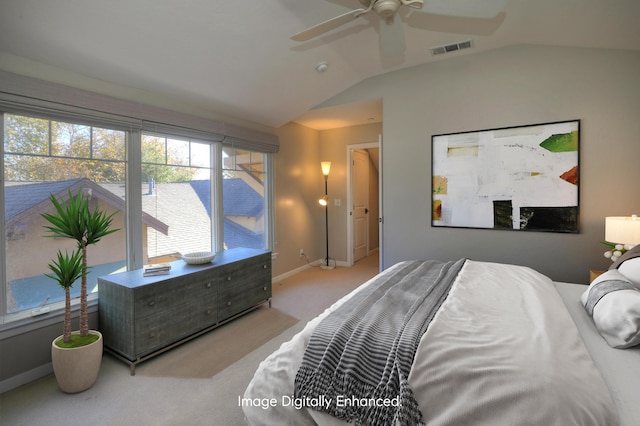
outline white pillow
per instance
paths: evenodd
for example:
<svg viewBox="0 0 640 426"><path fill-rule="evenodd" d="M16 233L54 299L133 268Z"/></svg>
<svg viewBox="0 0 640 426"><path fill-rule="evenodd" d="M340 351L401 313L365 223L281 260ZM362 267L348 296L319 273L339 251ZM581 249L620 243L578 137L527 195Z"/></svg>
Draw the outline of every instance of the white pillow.
<svg viewBox="0 0 640 426"><path fill-rule="evenodd" d="M617 269L612 269L604 273L595 279L581 297L581 302L592 316L597 329L611 347L622 349L631 347L640 344L640 289L628 279Z"/></svg>
<svg viewBox="0 0 640 426"><path fill-rule="evenodd" d="M610 270L618 268L619 271L640 288L640 244L633 247L617 259L609 268Z"/></svg>
<svg viewBox="0 0 640 426"><path fill-rule="evenodd" d="M618 267L618 271L624 275L628 279L633 282L636 286L640 288L640 256L635 258L627 259Z"/></svg>

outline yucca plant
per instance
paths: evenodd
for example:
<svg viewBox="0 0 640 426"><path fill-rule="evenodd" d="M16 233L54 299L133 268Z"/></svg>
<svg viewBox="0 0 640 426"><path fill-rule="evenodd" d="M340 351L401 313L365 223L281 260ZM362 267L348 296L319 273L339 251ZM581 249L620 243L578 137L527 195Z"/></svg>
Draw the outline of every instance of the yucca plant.
<svg viewBox="0 0 640 426"><path fill-rule="evenodd" d="M49 231L49 237L60 238L69 238L76 241L81 261L80 322L79 336L86 337L89 333L87 295L87 247L97 243L104 237L117 231L119 229L110 229L115 212L109 215L97 208L91 211L89 205L89 199L80 189L75 197L69 189L67 200L58 199L51 193L50 199L55 208L55 213L45 213L41 216L51 224L44 227ZM74 255L65 257L59 252L57 265L53 263L49 265L57 282L59 276L55 269L58 269L65 281L69 279L74 275L75 259ZM70 319L70 304L65 307L65 342L67 342L66 331L67 326L70 328L70 322L67 324L67 313Z"/></svg>
<svg viewBox="0 0 640 426"><path fill-rule="evenodd" d="M57 260L53 260L48 266L52 273L44 275L53 279L64 289L65 295L65 305L63 329L63 341L68 344L71 340L71 303L70 290L72 286L83 274L82 255L82 251L76 248L70 256L66 249L64 255L59 249L57 253Z"/></svg>

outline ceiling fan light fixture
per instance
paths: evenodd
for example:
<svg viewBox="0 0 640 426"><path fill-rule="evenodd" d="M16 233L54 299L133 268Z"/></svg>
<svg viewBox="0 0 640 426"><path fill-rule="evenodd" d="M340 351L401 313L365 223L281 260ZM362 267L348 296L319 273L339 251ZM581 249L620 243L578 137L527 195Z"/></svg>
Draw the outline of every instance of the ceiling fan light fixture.
<svg viewBox="0 0 640 426"><path fill-rule="evenodd" d="M362 5L367 9L372 8L382 19L387 20L391 19L396 13L400 6L403 5L418 9L422 8L425 0L359 0Z"/></svg>
<svg viewBox="0 0 640 426"><path fill-rule="evenodd" d="M357 18L373 11L381 18L382 22L378 26L380 53L383 57L394 57L399 58L405 51L405 45L403 24L412 14L403 15L400 19L393 19L401 6L409 7L427 16L427 20L422 22L422 26L435 31L468 34L491 35L504 20L507 13L501 12L508 0L429 0L426 5L424 0L358 0L364 8L355 9L315 25L290 37L295 41L308 41L351 22ZM473 47L471 40L431 49L433 55L448 53ZM327 68L320 64L315 67L318 72L324 72ZM482 23L477 21L486 18L490 19ZM462 22L455 20L462 17Z"/></svg>
<svg viewBox="0 0 640 426"><path fill-rule="evenodd" d="M377 0L374 5L373 8L378 15L383 19L389 19L393 17L401 4L400 0Z"/></svg>

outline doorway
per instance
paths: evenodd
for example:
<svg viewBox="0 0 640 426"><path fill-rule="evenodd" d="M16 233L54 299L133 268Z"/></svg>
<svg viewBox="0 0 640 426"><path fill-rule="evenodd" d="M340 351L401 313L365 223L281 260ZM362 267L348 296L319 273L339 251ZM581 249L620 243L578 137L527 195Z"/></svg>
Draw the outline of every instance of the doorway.
<svg viewBox="0 0 640 426"><path fill-rule="evenodd" d="M359 260L368 256L377 251L381 254L382 217L381 166L381 142L347 145L347 152L349 168L348 179L348 191L347 198L348 204L347 237L347 263L352 265ZM380 265L382 268L382 261L380 257Z"/></svg>

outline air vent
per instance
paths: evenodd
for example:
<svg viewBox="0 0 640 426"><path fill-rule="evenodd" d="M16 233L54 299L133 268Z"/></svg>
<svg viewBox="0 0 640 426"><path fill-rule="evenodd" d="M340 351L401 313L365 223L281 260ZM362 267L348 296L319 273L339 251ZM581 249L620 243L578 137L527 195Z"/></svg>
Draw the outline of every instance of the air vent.
<svg viewBox="0 0 640 426"><path fill-rule="evenodd" d="M472 40L463 41L458 43L451 44L443 46L432 48L431 51L433 55L438 55L442 54L449 53L473 47Z"/></svg>

